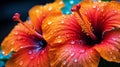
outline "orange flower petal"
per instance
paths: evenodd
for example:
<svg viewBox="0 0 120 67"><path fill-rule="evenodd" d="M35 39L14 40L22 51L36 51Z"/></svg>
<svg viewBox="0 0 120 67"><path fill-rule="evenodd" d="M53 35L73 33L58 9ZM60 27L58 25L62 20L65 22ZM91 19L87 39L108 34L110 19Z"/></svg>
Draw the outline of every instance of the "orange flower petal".
<svg viewBox="0 0 120 67"><path fill-rule="evenodd" d="M29 12L30 19L32 22L36 30L41 33L41 26L43 19L46 19L44 18L50 15L50 14L55 12L59 12L62 10L60 10L63 6L63 2L58 0L58 1L55 2L51 4L52 3L48 4L44 5L46 6L38 5L32 8ZM53 13L53 15L54 15L54 14Z"/></svg>
<svg viewBox="0 0 120 67"><path fill-rule="evenodd" d="M81 32L81 28L77 22L74 16L70 15L66 15L66 16L60 14L56 14L56 15L48 17L44 22L42 26L43 32L43 36L45 39L46 41L47 39L48 44L53 47L57 46L57 47L66 43L70 40L82 39L81 38L80 36Z"/></svg>
<svg viewBox="0 0 120 67"><path fill-rule="evenodd" d="M7 62L6 67L51 67L49 65L48 54L47 50L49 50L47 48L43 49L42 49L39 47L29 47L21 49L17 52L18 53L13 54L12 58L9 58L11 59Z"/></svg>
<svg viewBox="0 0 120 67"><path fill-rule="evenodd" d="M103 58L109 61L116 62L118 62L119 64L120 60L120 30L113 30L115 31L110 31L106 33L105 32L104 39L101 43L96 45L95 48L100 54Z"/></svg>
<svg viewBox="0 0 120 67"><path fill-rule="evenodd" d="M89 47L91 48L87 48L85 45L84 47L79 44L76 44L72 45L69 44L65 45L61 47L50 49L50 56L49 54L51 61L50 59L51 63L50 63L52 67L98 67L99 62L100 58L100 56L98 52L93 48Z"/></svg>
<svg viewBox="0 0 120 67"><path fill-rule="evenodd" d="M15 26L15 27L10 33L3 41L1 45L2 46L2 50L5 55L9 54L11 51L17 51L22 48L30 46L37 46L37 41L36 43L37 39L36 41L37 37L35 39L35 36L25 27L21 24L19 24ZM27 21L24 23L29 26L31 28L32 28L31 23Z"/></svg>

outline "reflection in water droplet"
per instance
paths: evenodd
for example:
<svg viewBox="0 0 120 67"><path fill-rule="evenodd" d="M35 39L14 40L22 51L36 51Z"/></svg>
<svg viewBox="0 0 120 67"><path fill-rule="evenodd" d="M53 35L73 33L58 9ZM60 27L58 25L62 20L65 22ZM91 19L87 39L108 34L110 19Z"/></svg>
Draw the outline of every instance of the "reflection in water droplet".
<svg viewBox="0 0 120 67"><path fill-rule="evenodd" d="M19 65L23 65L23 61L21 61L20 60Z"/></svg>
<svg viewBox="0 0 120 67"><path fill-rule="evenodd" d="M94 8L96 8L95 4L93 7Z"/></svg>
<svg viewBox="0 0 120 67"><path fill-rule="evenodd" d="M62 25L64 22L65 21L61 21Z"/></svg>
<svg viewBox="0 0 120 67"><path fill-rule="evenodd" d="M52 9L51 5L48 9L50 12Z"/></svg>
<svg viewBox="0 0 120 67"><path fill-rule="evenodd" d="M71 41L72 46L74 43L75 45L75 41Z"/></svg>
<svg viewBox="0 0 120 67"><path fill-rule="evenodd" d="M32 52L33 51L29 50L28 54L32 54Z"/></svg>
<svg viewBox="0 0 120 67"><path fill-rule="evenodd" d="M48 24L49 25L53 22L49 21Z"/></svg>
<svg viewBox="0 0 120 67"><path fill-rule="evenodd" d="M78 60L76 59L74 59L74 62L78 62Z"/></svg>
<svg viewBox="0 0 120 67"><path fill-rule="evenodd" d="M113 54L111 51L110 54Z"/></svg>
<svg viewBox="0 0 120 67"><path fill-rule="evenodd" d="M72 53L71 56L74 56L74 53Z"/></svg>
<svg viewBox="0 0 120 67"><path fill-rule="evenodd" d="M62 41L63 40L59 39L58 38L57 43L61 43Z"/></svg>
<svg viewBox="0 0 120 67"><path fill-rule="evenodd" d="M63 61L63 65L66 65L66 61Z"/></svg>

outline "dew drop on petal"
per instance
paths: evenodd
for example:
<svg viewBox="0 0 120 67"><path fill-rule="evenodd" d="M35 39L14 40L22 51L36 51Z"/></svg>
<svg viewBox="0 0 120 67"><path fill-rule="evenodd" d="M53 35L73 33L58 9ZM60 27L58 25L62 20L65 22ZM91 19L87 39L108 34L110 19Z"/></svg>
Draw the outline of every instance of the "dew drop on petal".
<svg viewBox="0 0 120 67"><path fill-rule="evenodd" d="M11 44L14 45L15 43L15 41L12 41Z"/></svg>
<svg viewBox="0 0 120 67"><path fill-rule="evenodd" d="M115 39L117 38L112 38L113 41L117 40Z"/></svg>
<svg viewBox="0 0 120 67"><path fill-rule="evenodd" d="M110 54L113 54L111 51Z"/></svg>
<svg viewBox="0 0 120 67"><path fill-rule="evenodd" d="M52 7L49 7L48 10L51 11L52 9Z"/></svg>
<svg viewBox="0 0 120 67"><path fill-rule="evenodd" d="M75 45L75 41L71 41L72 46L74 43Z"/></svg>
<svg viewBox="0 0 120 67"><path fill-rule="evenodd" d="M21 61L20 60L19 65L23 65L23 61Z"/></svg>
<svg viewBox="0 0 120 67"><path fill-rule="evenodd" d="M61 21L62 25L64 22L65 21Z"/></svg>
<svg viewBox="0 0 120 67"><path fill-rule="evenodd" d="M18 35L18 32L13 33L16 35Z"/></svg>
<svg viewBox="0 0 120 67"><path fill-rule="evenodd" d="M29 49L28 54L32 54L32 51L30 50Z"/></svg>
<svg viewBox="0 0 120 67"><path fill-rule="evenodd" d="M58 39L57 42L60 43L63 41L60 39Z"/></svg>
<svg viewBox="0 0 120 67"><path fill-rule="evenodd" d="M73 53L69 56L74 56L74 53Z"/></svg>
<svg viewBox="0 0 120 67"><path fill-rule="evenodd" d="M20 48L23 48L21 45Z"/></svg>
<svg viewBox="0 0 120 67"><path fill-rule="evenodd" d="M80 53L84 53L86 51L84 50L80 50ZM86 54L87 54L87 53L86 52Z"/></svg>
<svg viewBox="0 0 120 67"><path fill-rule="evenodd" d="M114 56L113 59L116 59L116 56Z"/></svg>
<svg viewBox="0 0 120 67"><path fill-rule="evenodd" d="M63 61L63 65L66 65L66 61Z"/></svg>
<svg viewBox="0 0 120 67"><path fill-rule="evenodd" d="M30 57L31 61L34 57L32 56Z"/></svg>
<svg viewBox="0 0 120 67"><path fill-rule="evenodd" d="M61 38L60 34L57 38Z"/></svg>
<svg viewBox="0 0 120 67"><path fill-rule="evenodd" d="M40 12L38 11L40 10L36 10L36 13Z"/></svg>
<svg viewBox="0 0 120 67"><path fill-rule="evenodd" d="M49 25L53 22L49 21L48 24Z"/></svg>
<svg viewBox="0 0 120 67"><path fill-rule="evenodd" d="M94 8L96 8L95 4L93 7Z"/></svg>
<svg viewBox="0 0 120 67"><path fill-rule="evenodd" d="M60 0L59 4L63 4L62 0L61 2Z"/></svg>
<svg viewBox="0 0 120 67"><path fill-rule="evenodd" d="M78 60L76 59L74 59L74 62L78 62Z"/></svg>

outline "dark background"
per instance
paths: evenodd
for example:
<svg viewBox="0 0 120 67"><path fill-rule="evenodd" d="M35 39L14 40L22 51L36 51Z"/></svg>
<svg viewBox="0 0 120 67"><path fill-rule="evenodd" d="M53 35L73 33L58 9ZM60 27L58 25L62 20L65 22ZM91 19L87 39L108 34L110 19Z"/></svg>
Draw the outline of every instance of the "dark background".
<svg viewBox="0 0 120 67"><path fill-rule="evenodd" d="M8 34L11 30L17 23L12 20L12 15L13 17L14 13L18 12L21 14L21 18L24 22L28 16L28 14L29 8L30 10L33 6L37 5L41 5L39 4L43 5L49 2L53 2L55 0L10 0L12 1L4 0L0 0L0 45L1 43L5 37L5 36L9 35Z"/></svg>

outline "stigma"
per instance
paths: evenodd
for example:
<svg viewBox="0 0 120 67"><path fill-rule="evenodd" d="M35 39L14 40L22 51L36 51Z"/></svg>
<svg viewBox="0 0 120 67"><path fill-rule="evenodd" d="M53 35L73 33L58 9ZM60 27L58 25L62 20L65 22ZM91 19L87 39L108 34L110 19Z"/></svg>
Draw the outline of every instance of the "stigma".
<svg viewBox="0 0 120 67"><path fill-rule="evenodd" d="M44 40L41 34L36 31L34 30L36 29L33 29L27 26L20 18L20 14L19 13L15 13L12 19L15 21L19 22L20 23L33 34L37 37L43 40Z"/></svg>
<svg viewBox="0 0 120 67"><path fill-rule="evenodd" d="M92 38L92 40L97 40L96 36L94 35L93 30L91 24L88 20L86 16L82 15L80 12L81 5L80 4L76 4L78 5L74 5L76 6L72 8L71 11L74 12L78 22L81 27L83 31L84 32Z"/></svg>

